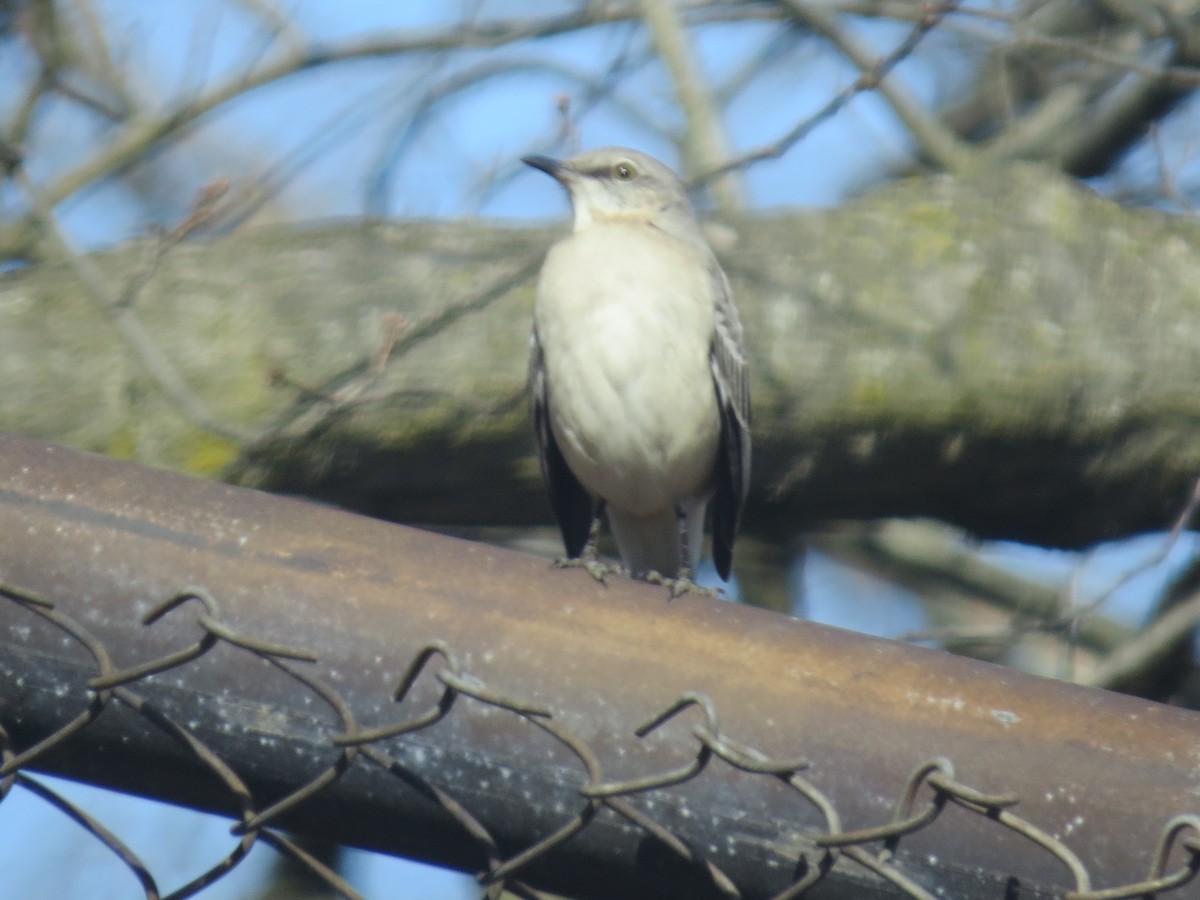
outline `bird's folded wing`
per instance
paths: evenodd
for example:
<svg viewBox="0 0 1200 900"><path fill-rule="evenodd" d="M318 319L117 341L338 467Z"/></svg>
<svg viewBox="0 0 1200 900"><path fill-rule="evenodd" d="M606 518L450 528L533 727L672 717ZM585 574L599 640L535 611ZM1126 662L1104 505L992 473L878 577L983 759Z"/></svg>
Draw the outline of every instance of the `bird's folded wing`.
<svg viewBox="0 0 1200 900"><path fill-rule="evenodd" d="M561 529L568 558L576 558L581 555L587 543L595 512L593 500L569 468L556 442L550 420L547 374L542 349L535 329L531 338L528 381L531 414L538 446L539 459L543 477L554 513Z"/></svg>
<svg viewBox="0 0 1200 900"><path fill-rule="evenodd" d="M723 579L728 579L731 566L733 546L749 486L751 451L749 378L741 324L726 277L714 258L711 264L710 275L715 305L715 327L710 349L710 363L721 419L721 430L715 476L716 487L712 508L713 558L716 569Z"/></svg>

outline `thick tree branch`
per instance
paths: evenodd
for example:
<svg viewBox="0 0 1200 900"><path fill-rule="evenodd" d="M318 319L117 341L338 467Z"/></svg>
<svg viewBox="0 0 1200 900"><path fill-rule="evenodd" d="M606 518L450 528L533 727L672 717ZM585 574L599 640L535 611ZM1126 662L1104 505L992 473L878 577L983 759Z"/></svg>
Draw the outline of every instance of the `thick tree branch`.
<svg viewBox="0 0 1200 900"><path fill-rule="evenodd" d="M792 534L820 520L918 515L944 519L979 534L1068 547L1171 525L1200 469L1200 229L1190 220L1122 209L1043 169L1025 166L899 183L838 210L741 220L721 255L742 308L753 357L757 456L748 528L768 537ZM0 277L0 427L146 461L311 495L409 522L517 525L548 518L528 430L523 388L533 272L553 233L472 222L264 230L178 247L138 295L138 319L217 420L270 437L247 447L201 431L145 376L66 266L42 266ZM134 246L94 260L103 275L122 285L137 272L145 251ZM374 369L383 345L392 358L381 374ZM409 326L391 343L397 313ZM344 386L365 377L371 389L346 391Z"/></svg>

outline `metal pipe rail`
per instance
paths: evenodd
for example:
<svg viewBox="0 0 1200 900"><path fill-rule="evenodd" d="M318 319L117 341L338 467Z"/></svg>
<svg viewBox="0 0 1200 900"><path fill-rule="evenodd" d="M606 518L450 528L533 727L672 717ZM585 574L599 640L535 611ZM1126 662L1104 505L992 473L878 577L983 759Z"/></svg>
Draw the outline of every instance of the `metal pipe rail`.
<svg viewBox="0 0 1200 900"><path fill-rule="evenodd" d="M1200 853L1200 715L695 596L669 601L661 589L615 577L604 587L579 570L553 570L542 560L256 492L187 478L19 438L0 437L0 790L46 791L31 771L47 771L234 817L230 856L177 895L203 890L259 839L304 860L281 828L473 871L496 897L501 887L532 897L540 887L583 897L1044 898L1195 897ZM123 856L146 897L159 897L152 873L98 827L92 832ZM343 894L353 889L308 859Z"/></svg>

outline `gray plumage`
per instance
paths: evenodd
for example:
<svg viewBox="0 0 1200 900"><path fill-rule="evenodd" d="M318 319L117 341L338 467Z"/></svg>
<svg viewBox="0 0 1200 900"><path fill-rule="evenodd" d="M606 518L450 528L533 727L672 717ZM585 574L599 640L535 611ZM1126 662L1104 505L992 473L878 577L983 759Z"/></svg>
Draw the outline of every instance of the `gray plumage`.
<svg viewBox="0 0 1200 900"><path fill-rule="evenodd" d="M560 162L544 157L525 157L526 163L551 175L568 190L574 213L574 230L549 251L538 284L530 362L530 401L545 482L570 558L583 554L600 505L605 510L624 565L636 576L690 577L702 547L706 510L711 502L714 564L723 580L729 578L733 546L748 487L750 462L750 400L741 324L725 276L700 231L682 184L670 169L645 154L622 148L603 148Z"/></svg>

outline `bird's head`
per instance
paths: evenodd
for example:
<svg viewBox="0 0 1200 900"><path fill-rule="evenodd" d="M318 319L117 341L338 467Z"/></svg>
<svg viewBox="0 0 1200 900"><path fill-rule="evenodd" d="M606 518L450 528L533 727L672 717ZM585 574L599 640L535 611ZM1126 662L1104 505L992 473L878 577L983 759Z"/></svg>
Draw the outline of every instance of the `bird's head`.
<svg viewBox="0 0 1200 900"><path fill-rule="evenodd" d="M596 222L644 222L660 226L693 221L693 214L682 183L672 170L648 155L631 149L608 147L589 151L562 161L543 156L525 156L523 162L548 174L565 187L569 194L574 214L574 229L579 231Z"/></svg>

